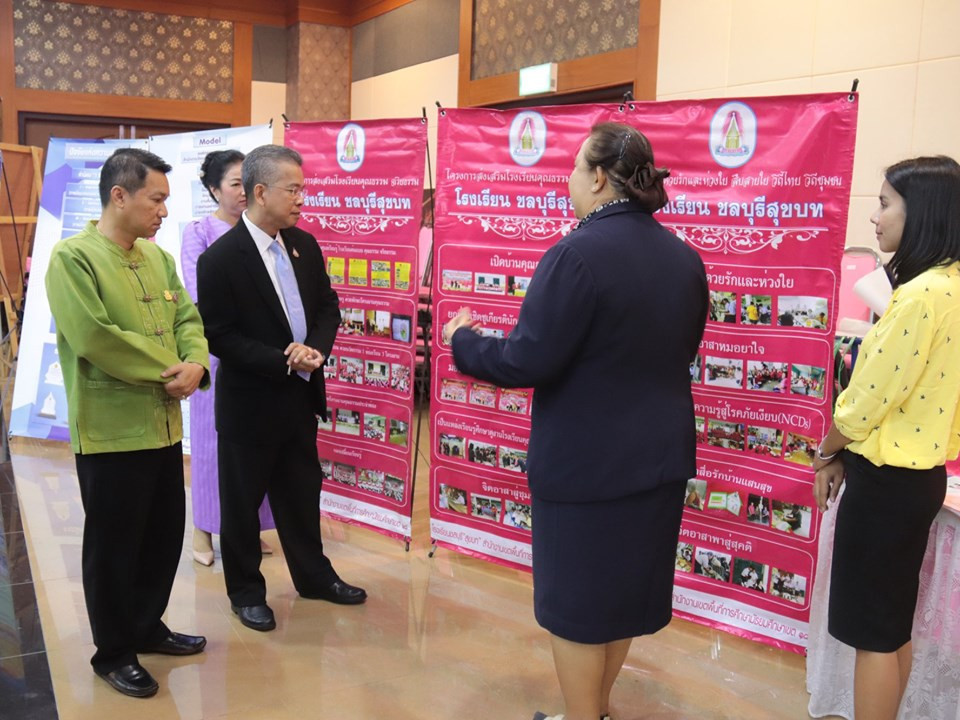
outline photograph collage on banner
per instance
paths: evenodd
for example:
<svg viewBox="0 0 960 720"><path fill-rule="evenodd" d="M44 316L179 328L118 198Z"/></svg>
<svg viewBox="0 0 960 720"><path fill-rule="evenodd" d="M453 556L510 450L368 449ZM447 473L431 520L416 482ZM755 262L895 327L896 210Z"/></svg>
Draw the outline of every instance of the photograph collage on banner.
<svg viewBox="0 0 960 720"><path fill-rule="evenodd" d="M831 386L839 277L849 203L857 109L846 93L838 94L636 104L636 122L657 150L657 164L671 168L666 184L671 200L656 216L663 225L702 254L710 291L708 321L700 351L690 368L698 446L697 476L688 481L682 530L676 558L675 614L798 653L806 647L811 587L815 574L820 516L812 497L814 454L831 421ZM689 137L709 140L691 144Z"/></svg>
<svg viewBox="0 0 960 720"><path fill-rule="evenodd" d="M341 321L334 346L323 367L327 401L327 420L319 425L317 445L325 482L321 499L321 512L339 520L362 525L407 541L411 533L414 414L413 382L416 362L417 308L420 285L418 252L427 130L421 119L339 123L311 122L286 124L285 143L303 155L305 184L299 227L311 233L321 246L333 289L338 293Z"/></svg>
<svg viewBox="0 0 960 720"><path fill-rule="evenodd" d="M446 109L439 116L434 278L434 326L439 328L465 306L469 306L481 334L501 339L510 336L530 281L543 254L577 224L567 186L573 158L590 127L608 114L606 106L588 105L505 112L479 109ZM432 539L440 545L501 564L528 569L531 564L532 511L526 473L533 391L525 388L502 389L460 374L450 349L435 330L432 361L430 518Z"/></svg>
<svg viewBox="0 0 960 720"><path fill-rule="evenodd" d="M651 140L658 166L670 168L668 205L655 215L665 227L701 253L711 293L707 328L698 354L690 369L698 444L697 476L689 479L676 567L675 613L682 617L799 653L805 647L820 516L812 500L812 456L829 423L835 313L850 187L857 107L845 94L540 108L512 111L454 110L441 117L439 130L434 321L438 327L467 305L485 335L508 337L539 257L574 226L566 185L570 161L591 124L609 120L635 125ZM532 390L502 390L459 375L450 352L437 335L433 362L431 508L431 537L441 545L515 566L517 533L503 529L507 495L516 482L502 462L524 447L505 439L530 410Z"/></svg>

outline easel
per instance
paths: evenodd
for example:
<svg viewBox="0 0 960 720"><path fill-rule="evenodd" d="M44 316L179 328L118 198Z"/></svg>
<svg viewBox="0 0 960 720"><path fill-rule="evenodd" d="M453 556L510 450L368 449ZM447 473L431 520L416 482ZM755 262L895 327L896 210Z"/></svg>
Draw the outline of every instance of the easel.
<svg viewBox="0 0 960 720"><path fill-rule="evenodd" d="M3 154L3 173L0 177L0 269L0 275L4 280L0 287L3 310L7 323L9 343L8 350L11 359L17 356L19 337L19 309L23 299L24 284L24 262L29 255L36 228L38 209L42 186L42 148L0 143L0 150ZM11 243L15 248L18 266L13 268L7 257ZM4 362L2 380L6 380L10 368Z"/></svg>

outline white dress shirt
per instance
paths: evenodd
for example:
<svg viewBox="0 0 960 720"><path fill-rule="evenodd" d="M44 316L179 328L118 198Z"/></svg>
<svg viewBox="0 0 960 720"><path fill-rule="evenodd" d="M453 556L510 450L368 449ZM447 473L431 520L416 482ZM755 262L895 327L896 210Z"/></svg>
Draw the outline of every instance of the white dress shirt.
<svg viewBox="0 0 960 720"><path fill-rule="evenodd" d="M293 327L279 282L276 266L276 259L268 249L276 240L286 253L285 246L279 232L275 238L270 236L252 222L247 215L247 211L244 211L241 217L256 244L263 262L267 271L289 325Z"/></svg>

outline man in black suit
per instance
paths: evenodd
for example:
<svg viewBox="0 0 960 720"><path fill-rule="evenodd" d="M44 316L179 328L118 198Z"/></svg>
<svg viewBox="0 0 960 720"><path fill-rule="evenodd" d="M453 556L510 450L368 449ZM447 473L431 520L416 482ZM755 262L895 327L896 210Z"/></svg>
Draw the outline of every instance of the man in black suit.
<svg viewBox="0 0 960 720"><path fill-rule="evenodd" d="M302 159L296 151L273 144L254 149L243 161L242 180L249 204L240 221L200 256L197 267L198 303L212 354L220 358L215 402L221 509L221 547L226 587L233 609L245 626L265 632L277 626L272 611L267 605L265 582L259 570L260 554L258 509L266 493L269 498L281 543L295 587L301 596L344 604L360 604L366 600L365 590L343 583L324 554L319 525L319 500L322 478L316 447L317 415L327 416L322 366L333 345L340 318L337 294L331 287L320 248L313 236L295 227L303 201Z"/></svg>

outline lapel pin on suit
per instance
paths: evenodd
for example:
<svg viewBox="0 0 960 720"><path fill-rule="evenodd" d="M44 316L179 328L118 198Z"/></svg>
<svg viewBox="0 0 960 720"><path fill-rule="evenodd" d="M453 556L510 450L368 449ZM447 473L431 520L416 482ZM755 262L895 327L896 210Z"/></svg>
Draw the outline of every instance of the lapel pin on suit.
<svg viewBox="0 0 960 720"><path fill-rule="evenodd" d="M295 258L299 258L299 254L296 248L295 247L292 251L292 256Z"/></svg>

